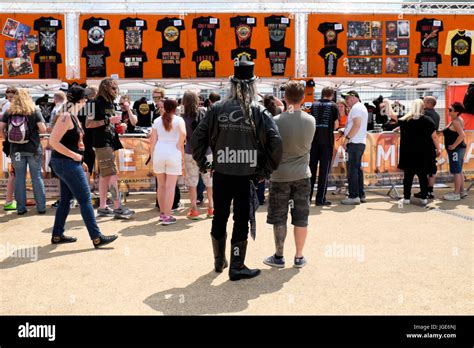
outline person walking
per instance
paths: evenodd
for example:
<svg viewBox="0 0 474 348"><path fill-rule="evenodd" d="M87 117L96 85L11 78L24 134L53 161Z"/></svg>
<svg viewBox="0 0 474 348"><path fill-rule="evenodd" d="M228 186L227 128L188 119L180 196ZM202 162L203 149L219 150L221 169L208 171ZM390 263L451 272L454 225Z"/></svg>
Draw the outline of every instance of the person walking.
<svg viewBox="0 0 474 348"><path fill-rule="evenodd" d="M46 125L39 109L37 109L31 97L26 89L18 89L9 107L3 116L0 126L0 132L6 130L7 137L10 144L10 153L16 178L15 183L15 196L17 203L16 209L18 215L22 215L27 212L26 205L26 174L28 165L30 173L36 205L37 212L43 215L46 211L46 206L45 189L41 171L42 149L40 141L40 133L46 133Z"/></svg>
<svg viewBox="0 0 474 348"><path fill-rule="evenodd" d="M214 218L212 222L211 236L214 255L214 270L221 273L228 265L225 253L227 223L230 213L230 207L233 201L234 223L231 242L231 252L229 277L232 281L255 277L260 274L260 269L249 269L245 264L250 219L254 220L256 194L253 179L260 181L267 177L277 168L282 156L282 147L280 135L271 114L257 102L256 79L253 62L235 60L234 74L230 79L231 83L229 96L219 103L213 105L209 110L194 132L191 141L194 159L203 173L213 168ZM207 161L206 153L210 145L214 160L212 165Z"/></svg>
<svg viewBox="0 0 474 348"><path fill-rule="evenodd" d="M178 176L183 175L184 149L184 142L186 138L186 129L184 119L176 115L177 102L173 99L168 99L164 101L164 109L161 116L156 119L153 124L150 142L150 157L152 160L152 168L157 178L158 184L157 192L159 204L161 210L160 219L163 225L170 225L176 223L176 218L172 216L172 208L176 184Z"/></svg>
<svg viewBox="0 0 474 348"><path fill-rule="evenodd" d="M59 244L77 242L76 238L64 234L66 220L70 211L70 201L74 198L78 201L82 218L95 248L99 248L116 240L119 236L115 235L104 236L100 231L95 218L91 199L91 195L86 175L88 167L83 161L84 146L83 141L84 131L78 118L78 113L85 104L86 100L83 87L75 86L69 89L67 93L67 103L57 114L58 121L54 123L49 143L53 149L51 163L54 170L60 181L60 200L56 212L51 241L52 244Z"/></svg>
<svg viewBox="0 0 474 348"><path fill-rule="evenodd" d="M303 254L303 250L308 230L308 218L310 206L311 179L311 171L309 166L311 145L316 131L316 122L314 117L302 111L301 106L305 93L305 86L299 82L291 81L285 85L285 100L288 106L288 110L277 116L274 119L281 136L283 149L283 156L279 166L271 175L267 223L272 224L273 228L275 245L275 253L263 260L264 264L282 269L285 265L284 252L284 244L287 233L288 202L290 202L291 213L296 247L293 267L298 268L304 267L307 261Z"/></svg>

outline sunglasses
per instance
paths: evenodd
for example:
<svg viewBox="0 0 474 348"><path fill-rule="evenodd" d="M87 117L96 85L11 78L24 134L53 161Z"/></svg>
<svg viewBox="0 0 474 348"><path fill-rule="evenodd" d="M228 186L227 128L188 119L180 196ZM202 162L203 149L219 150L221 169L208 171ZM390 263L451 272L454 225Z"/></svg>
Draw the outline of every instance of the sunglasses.
<svg viewBox="0 0 474 348"><path fill-rule="evenodd" d="M157 95L159 96L153 96L153 99L161 99L164 97L161 95Z"/></svg>
<svg viewBox="0 0 474 348"><path fill-rule="evenodd" d="M116 87L113 87L112 85L111 89L113 90L117 90L120 88Z"/></svg>

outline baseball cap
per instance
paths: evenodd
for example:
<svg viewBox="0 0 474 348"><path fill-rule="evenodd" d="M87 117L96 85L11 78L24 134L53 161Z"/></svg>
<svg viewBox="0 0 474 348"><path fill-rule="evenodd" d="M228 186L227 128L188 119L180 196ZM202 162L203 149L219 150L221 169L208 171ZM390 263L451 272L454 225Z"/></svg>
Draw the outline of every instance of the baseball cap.
<svg viewBox="0 0 474 348"><path fill-rule="evenodd" d="M64 83L61 83L59 90L64 91L62 92L67 92L69 88L69 86L67 82L62 82Z"/></svg>
<svg viewBox="0 0 474 348"><path fill-rule="evenodd" d="M360 98L358 94L355 90L352 90L346 93L341 93L341 95L344 99L348 96L354 96L358 98L360 101Z"/></svg>

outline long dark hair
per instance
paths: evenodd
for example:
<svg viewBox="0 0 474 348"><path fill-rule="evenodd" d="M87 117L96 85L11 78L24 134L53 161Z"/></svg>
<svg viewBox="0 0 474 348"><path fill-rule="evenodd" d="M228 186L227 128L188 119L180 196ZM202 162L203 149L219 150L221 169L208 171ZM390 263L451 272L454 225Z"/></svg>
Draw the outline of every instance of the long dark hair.
<svg viewBox="0 0 474 348"><path fill-rule="evenodd" d="M460 114L461 114L465 112L465 109L462 103L458 102L455 102L451 104L450 108L454 109L452 110Z"/></svg>
<svg viewBox="0 0 474 348"><path fill-rule="evenodd" d="M199 98L198 96L195 92L188 90L184 92L184 94L182 98L182 104L184 108L184 116L187 117L194 119L197 117L198 113L199 103Z"/></svg>
<svg viewBox="0 0 474 348"><path fill-rule="evenodd" d="M171 125L173 115L175 114L176 109L178 105L175 99L166 99L164 102L164 107L165 111L163 115L162 114L162 119L163 125L166 131L171 131L172 127L172 123Z"/></svg>
<svg viewBox="0 0 474 348"><path fill-rule="evenodd" d="M115 99L115 97L111 95L110 90L109 90L112 85L115 81L113 78L106 78L101 81L99 88L97 96L102 96L106 101L113 102Z"/></svg>

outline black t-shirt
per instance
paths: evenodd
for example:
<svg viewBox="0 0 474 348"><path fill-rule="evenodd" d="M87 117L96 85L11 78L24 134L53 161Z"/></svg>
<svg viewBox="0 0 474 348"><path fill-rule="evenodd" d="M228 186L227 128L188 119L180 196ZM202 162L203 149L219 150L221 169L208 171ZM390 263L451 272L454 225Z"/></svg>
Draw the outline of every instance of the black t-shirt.
<svg viewBox="0 0 474 348"><path fill-rule="evenodd" d="M128 111L123 111L122 114L122 122L127 124L126 134L127 133L134 133L135 131L135 126L130 122ZM135 110L131 110L132 114L137 115L136 111Z"/></svg>
<svg viewBox="0 0 474 348"><path fill-rule="evenodd" d="M171 18L167 17L157 22L156 31L162 32L162 47L180 47L180 37L181 31L185 29L184 21L176 17Z"/></svg>
<svg viewBox="0 0 474 348"><path fill-rule="evenodd" d="M63 62L60 54L56 52L51 52L49 53L39 53L35 54L34 61L35 64L39 64L39 78L58 78L57 69L57 65Z"/></svg>
<svg viewBox="0 0 474 348"><path fill-rule="evenodd" d="M319 51L319 56L320 56L324 59L325 65L325 75L330 76L335 76L337 73L337 63L338 59L344 55L342 51L338 48L335 46L326 46Z"/></svg>
<svg viewBox="0 0 474 348"><path fill-rule="evenodd" d="M92 146L96 148L111 147L115 150L123 148L121 142L120 144L119 135L115 131L115 125L111 124L107 126L101 126L96 128L92 128ZM115 111L119 110L115 103L107 101L102 97L98 96L94 101L94 121L99 121L103 120L107 117L111 117L115 115Z"/></svg>
<svg viewBox="0 0 474 348"><path fill-rule="evenodd" d="M238 58L240 62L241 61L252 61L257 58L257 51L253 49L246 47L239 47L237 48L232 50L231 53L231 59L233 59Z"/></svg>
<svg viewBox="0 0 474 348"><path fill-rule="evenodd" d="M125 78L132 78L136 77L141 78L143 77L143 63L147 61L147 57L146 53L140 50L128 50L121 53L120 62L124 64Z"/></svg>
<svg viewBox="0 0 474 348"><path fill-rule="evenodd" d="M256 25L256 17L241 16L237 16L230 19L231 27L234 28L235 32L236 43L238 47L250 47L251 41L252 30Z"/></svg>
<svg viewBox="0 0 474 348"><path fill-rule="evenodd" d="M50 17L41 17L34 21L34 30L39 31L39 53L56 53L57 49L57 32L62 29L62 24L61 20Z"/></svg>
<svg viewBox="0 0 474 348"><path fill-rule="evenodd" d="M451 40L451 66L470 66L470 58L472 46L472 38L466 35L466 30L459 30L456 34Z"/></svg>
<svg viewBox="0 0 474 348"><path fill-rule="evenodd" d="M37 154L42 153L42 148L40 142L39 129L37 125L38 122L45 122L41 113L37 108L34 113L28 117L28 123L30 131L30 139L28 143L22 144L10 143L10 154L13 158L16 152L24 152ZM7 110L3 116L2 121L7 124L5 129L8 129L8 123L10 116Z"/></svg>
<svg viewBox="0 0 474 348"><path fill-rule="evenodd" d="M416 57L415 63L419 64L418 77L438 77L438 68L437 70L438 64L442 63L441 55L437 53L418 53Z"/></svg>
<svg viewBox="0 0 474 348"><path fill-rule="evenodd" d="M321 99L312 104L311 111L312 116L316 118L316 129L312 144L334 144L334 125L335 121L339 119L339 113L338 109L337 104L330 100L325 99Z"/></svg>
<svg viewBox="0 0 474 348"><path fill-rule="evenodd" d="M280 76L284 75L286 66L286 62L289 57L290 59L291 53L291 48L282 47L280 48L268 48L265 50L266 56L270 61L271 70L272 76Z"/></svg>
<svg viewBox="0 0 474 348"><path fill-rule="evenodd" d="M424 115L428 117L433 121L435 125L435 129L437 130L439 129L440 119L440 115L433 109L429 109L425 108L424 111Z"/></svg>
<svg viewBox="0 0 474 348"><path fill-rule="evenodd" d="M158 50L157 58L162 60L162 76L165 78L181 77L181 59L185 58L185 53L183 49L178 47L163 47Z"/></svg>
<svg viewBox="0 0 474 348"><path fill-rule="evenodd" d="M142 50L143 31L147 29L147 21L139 18L132 18L128 17L128 18L121 20L119 29L124 31L125 50Z"/></svg>
<svg viewBox="0 0 474 348"><path fill-rule="evenodd" d="M155 109L155 107L153 103L148 103L147 99L142 99L137 101L133 104L133 108L136 112L138 120L136 126L143 127L151 127L152 125L152 121L151 123L152 116L151 116Z"/></svg>
<svg viewBox="0 0 474 348"><path fill-rule="evenodd" d="M320 24L318 27L318 31L324 35L324 45L327 46L337 46L337 35L344 30L342 24L340 23L325 22Z"/></svg>
<svg viewBox="0 0 474 348"><path fill-rule="evenodd" d="M196 29L197 39L197 46L199 50L201 48L206 49L214 49L215 45L216 30L220 28L219 19L210 16L206 17L201 16L193 20L193 24L192 28Z"/></svg>
<svg viewBox="0 0 474 348"><path fill-rule="evenodd" d="M83 48L82 55L83 58L86 58L86 77L106 77L106 58L110 56L110 52L108 47L90 47L88 46Z"/></svg>
<svg viewBox="0 0 474 348"><path fill-rule="evenodd" d="M285 41L286 29L290 27L290 21L289 17L273 15L265 18L265 26L267 26L269 31L270 43L270 47L283 47Z"/></svg>
<svg viewBox="0 0 474 348"><path fill-rule="evenodd" d="M99 18L93 17L89 17L91 18L86 19L83 23L82 29L87 31L88 43L88 48L97 47L101 47L100 48L104 47L105 31L110 29L109 21L101 17Z"/></svg>
<svg viewBox="0 0 474 348"><path fill-rule="evenodd" d="M428 19L424 18L417 22L416 31L421 33L421 46L420 53L436 53L438 50L439 32L443 31L443 21L432 18Z"/></svg>
<svg viewBox="0 0 474 348"><path fill-rule="evenodd" d="M202 50L198 50L198 51L193 52L192 62L193 60L196 64L196 73L197 77L215 77L215 66L217 61L219 61L219 57L218 53L214 51Z"/></svg>

